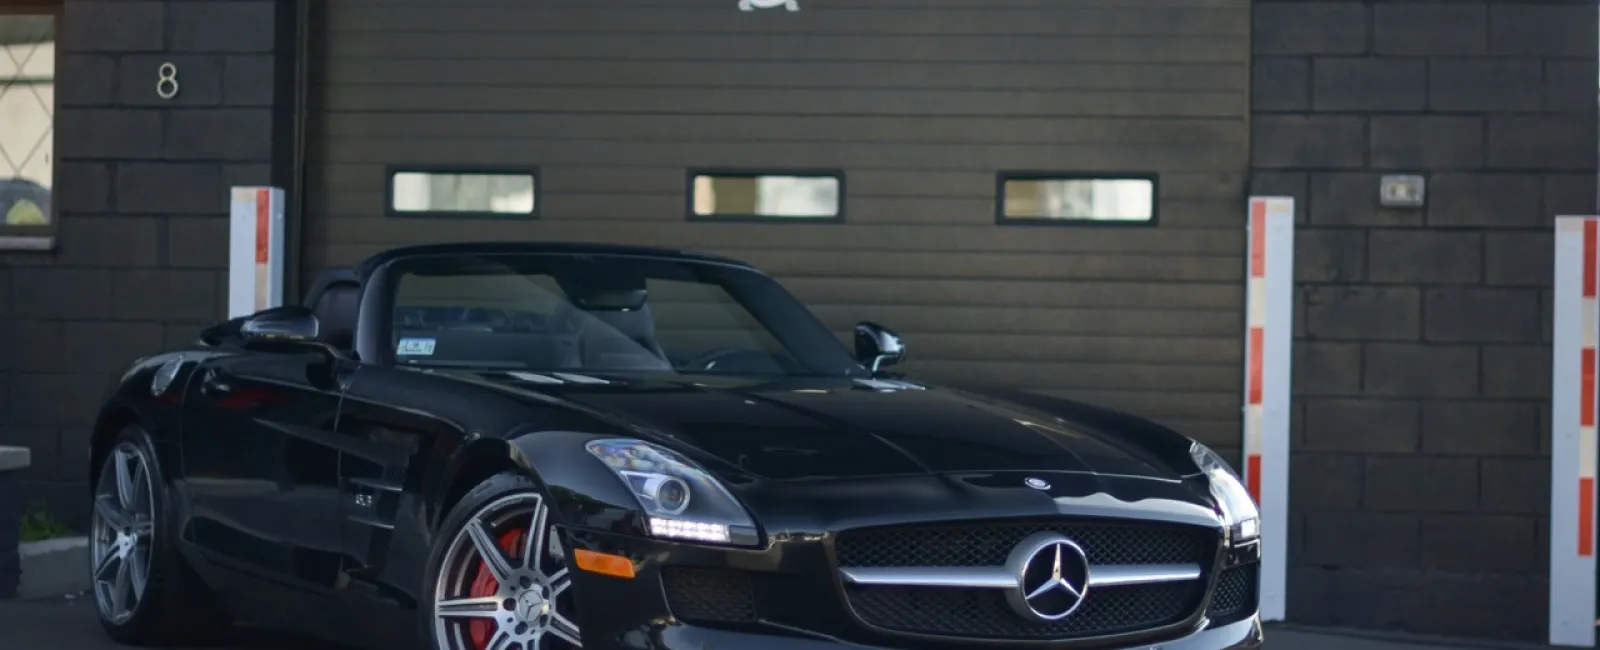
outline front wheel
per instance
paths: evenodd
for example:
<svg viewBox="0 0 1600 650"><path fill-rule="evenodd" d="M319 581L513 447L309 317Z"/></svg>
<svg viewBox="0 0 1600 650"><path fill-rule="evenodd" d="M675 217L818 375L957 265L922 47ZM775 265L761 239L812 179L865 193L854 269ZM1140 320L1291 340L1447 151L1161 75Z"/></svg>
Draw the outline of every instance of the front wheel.
<svg viewBox="0 0 1600 650"><path fill-rule="evenodd" d="M556 650L582 647L566 550L552 522L549 505L532 480L517 473L502 473L485 480L468 493L452 510L441 529L440 539L449 541L432 552L426 601L424 605L425 636L436 650Z"/></svg>
<svg viewBox="0 0 1600 650"><path fill-rule="evenodd" d="M210 645L224 638L231 624L213 605L213 599L185 565L169 532L165 482L149 436L138 427L129 427L114 439L93 482L90 543L91 581L96 611L107 634L120 643L134 645Z"/></svg>

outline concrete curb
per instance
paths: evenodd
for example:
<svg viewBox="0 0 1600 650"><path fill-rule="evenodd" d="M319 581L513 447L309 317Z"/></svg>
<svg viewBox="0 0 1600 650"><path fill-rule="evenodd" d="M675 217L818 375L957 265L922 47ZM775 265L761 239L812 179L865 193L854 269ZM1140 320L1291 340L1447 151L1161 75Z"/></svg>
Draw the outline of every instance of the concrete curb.
<svg viewBox="0 0 1600 650"><path fill-rule="evenodd" d="M0 599L10 598L16 595L20 574L20 561L18 549L23 511L18 475L31 464L31 451L24 447L0 446Z"/></svg>
<svg viewBox="0 0 1600 650"><path fill-rule="evenodd" d="M20 544L19 549L21 572L17 598L47 598L80 593L90 588L89 545L87 537L67 537Z"/></svg>

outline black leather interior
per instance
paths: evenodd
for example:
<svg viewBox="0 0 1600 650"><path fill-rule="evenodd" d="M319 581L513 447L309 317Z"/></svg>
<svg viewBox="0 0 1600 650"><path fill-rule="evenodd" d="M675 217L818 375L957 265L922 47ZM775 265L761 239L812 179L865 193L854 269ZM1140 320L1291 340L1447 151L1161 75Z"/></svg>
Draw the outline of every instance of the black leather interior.
<svg viewBox="0 0 1600 650"><path fill-rule="evenodd" d="M645 305L638 309L630 311L591 311L589 315L612 327L625 336L647 349L660 353L660 349L654 342L655 326L649 305Z"/></svg>
<svg viewBox="0 0 1600 650"><path fill-rule="evenodd" d="M579 356L582 367L611 368L656 367L666 362L666 352L655 342L655 324L648 304L632 311L585 311L565 302L551 318L557 332L570 333L576 336L580 350Z"/></svg>
<svg viewBox="0 0 1600 650"><path fill-rule="evenodd" d="M361 293L360 285L353 282L339 282L329 284L317 298L313 308L319 322L319 338L324 342L342 350L353 350L354 336Z"/></svg>

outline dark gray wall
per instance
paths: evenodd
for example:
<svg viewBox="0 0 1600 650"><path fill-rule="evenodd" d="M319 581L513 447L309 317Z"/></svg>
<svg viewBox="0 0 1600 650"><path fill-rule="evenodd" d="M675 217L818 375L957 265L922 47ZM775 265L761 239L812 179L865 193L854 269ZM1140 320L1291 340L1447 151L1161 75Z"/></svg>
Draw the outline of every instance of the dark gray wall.
<svg viewBox="0 0 1600 650"><path fill-rule="evenodd" d="M1553 215L1595 213L1597 15L1593 2L1298 2L1265 0L1254 7L1253 190L1292 195L1300 201L1295 403L1298 426L1294 447L1289 618L1295 621L1490 637L1543 638L1547 622L1549 325ZM1419 172L1429 177L1429 206L1421 212L1379 208L1378 173Z"/></svg>
<svg viewBox="0 0 1600 650"><path fill-rule="evenodd" d="M224 315L226 289L228 185L272 183L274 158L287 159L281 118L290 104L282 99L285 45L292 45L283 3L277 0L101 1L66 0L58 34L55 195L59 222L58 250L0 254L0 442L31 447L34 465L22 476L31 498L48 500L54 514L80 524L87 516L82 496L89 430L104 392L116 373L138 356L191 337L199 327ZM158 65L170 61L179 67L180 95L168 102L155 96Z"/></svg>
<svg viewBox="0 0 1600 650"><path fill-rule="evenodd" d="M567 239L684 246L742 257L771 270L841 333L866 317L893 325L909 338L912 371L921 377L1014 385L1120 406L1164 420L1232 453L1239 445L1244 178L1247 165L1249 1L1225 0L1184 7L1097 3L1003 3L975 0L884 7L881 0L803 0L801 11L740 12L734 0L661 0L576 4L415 0L404 4L339 0L314 21L317 73L309 151L309 264L350 263L387 245L459 239ZM1161 225L1155 229L995 226L995 172L1004 169L1161 173ZM686 167L835 168L847 174L846 222L841 224L686 223ZM385 218L384 171L386 164L541 166L544 188L539 221Z"/></svg>

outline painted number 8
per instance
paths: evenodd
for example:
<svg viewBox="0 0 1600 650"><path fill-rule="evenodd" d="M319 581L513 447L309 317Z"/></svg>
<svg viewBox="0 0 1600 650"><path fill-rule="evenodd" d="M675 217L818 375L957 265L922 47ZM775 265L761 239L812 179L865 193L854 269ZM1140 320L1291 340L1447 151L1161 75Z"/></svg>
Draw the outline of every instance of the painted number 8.
<svg viewBox="0 0 1600 650"><path fill-rule="evenodd" d="M180 88L177 76L178 71L175 63L167 62L160 65L158 69L158 80L156 86L156 93L162 100L170 100L178 95Z"/></svg>

